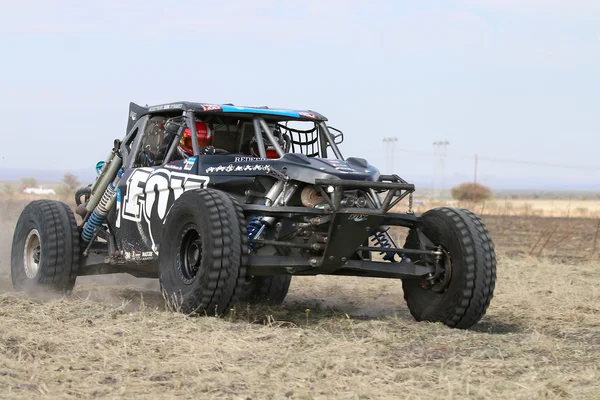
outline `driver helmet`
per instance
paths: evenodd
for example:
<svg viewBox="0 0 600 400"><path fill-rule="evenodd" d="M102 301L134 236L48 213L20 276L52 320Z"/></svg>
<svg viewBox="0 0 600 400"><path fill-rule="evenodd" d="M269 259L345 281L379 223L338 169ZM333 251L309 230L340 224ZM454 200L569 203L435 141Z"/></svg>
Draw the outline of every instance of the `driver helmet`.
<svg viewBox="0 0 600 400"><path fill-rule="evenodd" d="M290 140L288 136L282 134L278 129L274 129L272 132L283 152L288 152L290 145ZM275 159L280 158L274 146L270 142L268 138L263 135L263 141L265 145L265 151L267 159ZM252 156L259 158L260 154L257 141L255 136L253 136L250 143L250 148Z"/></svg>
<svg viewBox="0 0 600 400"><path fill-rule="evenodd" d="M196 121L196 130L198 141L198 145L200 149L204 147L208 146L212 144L213 135L210 129L206 123L201 121ZM193 147L192 134L190 128L185 128L179 145L179 149L189 156L193 155Z"/></svg>

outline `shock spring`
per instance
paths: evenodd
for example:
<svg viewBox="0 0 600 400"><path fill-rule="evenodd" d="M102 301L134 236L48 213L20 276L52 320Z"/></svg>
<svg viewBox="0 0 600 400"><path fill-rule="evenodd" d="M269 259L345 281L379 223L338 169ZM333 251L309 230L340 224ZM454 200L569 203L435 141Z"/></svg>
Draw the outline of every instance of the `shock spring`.
<svg viewBox="0 0 600 400"><path fill-rule="evenodd" d="M381 232L377 231L371 235L371 239L375 245L384 249L391 248L392 246L385 232ZM387 261L394 261L394 252L388 252L382 251L379 255L383 255L383 259Z"/></svg>
<svg viewBox="0 0 600 400"><path fill-rule="evenodd" d="M266 227L266 223L259 217L255 216L250 222L247 227L248 239L258 239ZM249 242L248 246L249 250L254 250L254 244Z"/></svg>

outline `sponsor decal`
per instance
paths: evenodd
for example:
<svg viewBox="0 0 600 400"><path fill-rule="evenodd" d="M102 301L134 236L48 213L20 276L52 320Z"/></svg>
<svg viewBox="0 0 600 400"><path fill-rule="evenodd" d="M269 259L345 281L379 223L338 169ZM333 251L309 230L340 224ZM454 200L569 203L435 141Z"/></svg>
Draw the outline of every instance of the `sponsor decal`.
<svg viewBox="0 0 600 400"><path fill-rule="evenodd" d="M121 189L119 188L117 189L116 202L116 212L117 216L116 221L116 227L119 228L121 227L121 202L122 198L121 193Z"/></svg>
<svg viewBox="0 0 600 400"><path fill-rule="evenodd" d="M185 170L191 170L193 167L198 157L194 156L193 157L189 157L185 162L183 168Z"/></svg>
<svg viewBox="0 0 600 400"><path fill-rule="evenodd" d="M203 111L220 111L222 110L221 106L217 105L209 104L204 104L200 107L202 107Z"/></svg>
<svg viewBox="0 0 600 400"><path fill-rule="evenodd" d="M150 259L154 258L154 253L152 251L148 251L146 252L142 252L141 254L141 258L144 260Z"/></svg>
<svg viewBox="0 0 600 400"><path fill-rule="evenodd" d="M164 166L165 168L173 170L181 170L184 168L180 165L170 164L168 164Z"/></svg>
<svg viewBox="0 0 600 400"><path fill-rule="evenodd" d="M206 173L221 172L254 172L261 171L268 172L272 169L270 165L259 164L255 164L237 165L230 164L228 165L222 165L215 167L210 167L206 168Z"/></svg>
<svg viewBox="0 0 600 400"><path fill-rule="evenodd" d="M155 255L152 251L148 252L141 252L134 250L130 251L132 252L127 251L123 253L123 256L126 261L139 261L150 260L155 259Z"/></svg>
<svg viewBox="0 0 600 400"><path fill-rule="evenodd" d="M149 168L137 168L126 180L127 192L123 199L120 215L123 219L139 223L144 220L147 225L153 251L158 255L155 236L160 230L167 213L167 207L188 190L206 187L209 183L210 177L174 172L164 168L157 169Z"/></svg>
<svg viewBox="0 0 600 400"><path fill-rule="evenodd" d="M254 161L267 160L266 158L252 157L235 157L234 162L243 162Z"/></svg>
<svg viewBox="0 0 600 400"><path fill-rule="evenodd" d="M348 218L348 220L356 222L361 222L367 220L368 217L366 215L362 214L350 214Z"/></svg>
<svg viewBox="0 0 600 400"><path fill-rule="evenodd" d="M154 106L149 108L149 111L167 110L170 109L179 109L183 108L183 104L165 104L167 105Z"/></svg>
<svg viewBox="0 0 600 400"><path fill-rule="evenodd" d="M314 119L317 119L317 116L315 114L307 112L299 112L299 115L302 117Z"/></svg>
<svg viewBox="0 0 600 400"><path fill-rule="evenodd" d="M137 113L132 111L131 110L130 115L131 119L135 121L137 118Z"/></svg>
<svg viewBox="0 0 600 400"><path fill-rule="evenodd" d="M338 171L344 173L357 173L358 171L349 166L345 161L334 159L324 159L321 161L323 161Z"/></svg>

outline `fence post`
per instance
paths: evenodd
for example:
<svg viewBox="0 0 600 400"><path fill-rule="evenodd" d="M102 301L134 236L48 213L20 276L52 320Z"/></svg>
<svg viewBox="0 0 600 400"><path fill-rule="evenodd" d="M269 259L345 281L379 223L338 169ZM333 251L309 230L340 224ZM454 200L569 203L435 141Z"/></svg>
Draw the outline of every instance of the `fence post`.
<svg viewBox="0 0 600 400"><path fill-rule="evenodd" d="M591 255L590 254L590 259L593 259L596 253L597 243L600 230L600 220L599 218L595 233L593 241Z"/></svg>

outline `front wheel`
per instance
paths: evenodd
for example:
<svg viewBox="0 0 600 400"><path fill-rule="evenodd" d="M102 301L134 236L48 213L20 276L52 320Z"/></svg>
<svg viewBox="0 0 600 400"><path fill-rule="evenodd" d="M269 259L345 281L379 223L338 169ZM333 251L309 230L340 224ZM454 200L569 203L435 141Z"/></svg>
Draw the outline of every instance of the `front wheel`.
<svg viewBox="0 0 600 400"><path fill-rule="evenodd" d="M420 249L418 229L442 252L439 262L441 270L434 281L411 279L403 280L404 297L411 313L416 320L423 321L441 322L450 327L466 329L477 323L484 315L493 296L496 276L496 260L494 246L487 230L480 218L468 210L446 207L430 210L422 215L420 225L409 232L404 248ZM424 262L424 260L416 258L413 262Z"/></svg>
<svg viewBox="0 0 600 400"><path fill-rule="evenodd" d="M166 220L161 242L159 256L161 288L171 307L187 314L213 315L220 316L228 312L239 298L246 278L245 253L247 249L247 239L243 213L240 204L226 193L213 189L200 189L183 193L175 202Z"/></svg>

